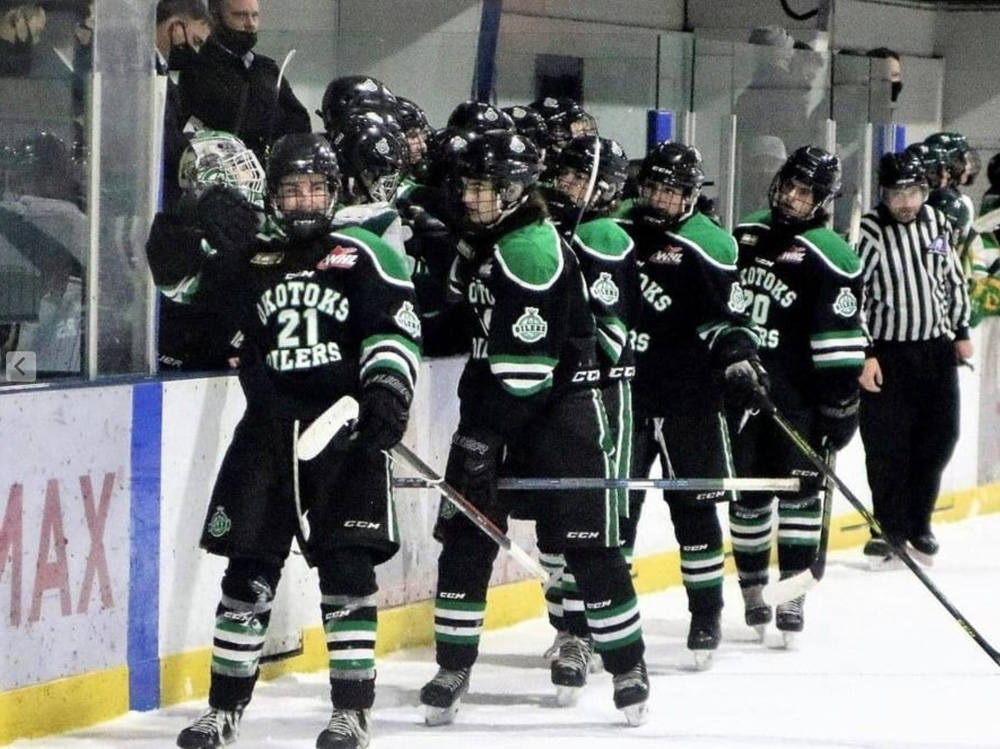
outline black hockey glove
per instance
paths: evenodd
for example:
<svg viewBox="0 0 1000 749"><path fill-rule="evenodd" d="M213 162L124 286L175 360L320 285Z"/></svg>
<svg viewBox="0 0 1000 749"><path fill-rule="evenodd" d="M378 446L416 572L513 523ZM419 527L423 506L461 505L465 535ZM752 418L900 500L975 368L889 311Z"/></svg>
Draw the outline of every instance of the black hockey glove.
<svg viewBox="0 0 1000 749"><path fill-rule="evenodd" d="M357 442L367 450L374 453L390 449L400 442L406 430L412 393L409 388L399 377L386 373L379 373L370 378L363 388L359 402L359 413L356 432Z"/></svg>
<svg viewBox="0 0 1000 749"><path fill-rule="evenodd" d="M484 512L489 513L496 503L498 474L503 442L499 435L487 429L462 427L453 437L444 480Z"/></svg>
<svg viewBox="0 0 1000 749"><path fill-rule="evenodd" d="M743 358L733 361L727 365L724 371L724 398L727 409L736 413L744 411L753 406L759 394L767 394L770 386L769 376L761 364L756 352L750 352Z"/></svg>
<svg viewBox="0 0 1000 749"><path fill-rule="evenodd" d="M858 427L860 394L856 393L840 403L828 403L820 404L817 417L817 431L823 444L835 451L841 450L850 442Z"/></svg>
<svg viewBox="0 0 1000 749"><path fill-rule="evenodd" d="M235 189L222 185L213 185L197 198L191 207L194 220L205 233L206 238L212 247L225 255L232 257L249 255L255 243L259 222L258 213L250 203Z"/></svg>

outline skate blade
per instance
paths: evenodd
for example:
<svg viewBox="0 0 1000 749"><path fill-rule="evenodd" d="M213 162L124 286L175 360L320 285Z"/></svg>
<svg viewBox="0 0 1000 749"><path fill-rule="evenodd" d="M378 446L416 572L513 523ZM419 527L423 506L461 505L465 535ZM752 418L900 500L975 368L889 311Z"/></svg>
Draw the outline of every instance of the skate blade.
<svg viewBox="0 0 1000 749"><path fill-rule="evenodd" d="M453 706L444 708L425 705L425 723L429 726L438 726L451 724L454 720L461 701L457 701Z"/></svg>
<svg viewBox="0 0 1000 749"><path fill-rule="evenodd" d="M714 664L713 655L714 657L714 651L704 650L692 650L691 652L693 659L694 669L697 671L706 671L712 668Z"/></svg>
<svg viewBox="0 0 1000 749"><path fill-rule="evenodd" d="M603 671L603 661L600 655L595 653L590 657L588 664L588 672L591 674L599 673Z"/></svg>
<svg viewBox="0 0 1000 749"><path fill-rule="evenodd" d="M560 707L574 707L578 702L583 689L582 687L574 686L556 685L556 704Z"/></svg>
<svg viewBox="0 0 1000 749"><path fill-rule="evenodd" d="M647 722L648 718L648 710L647 703L644 701L639 703L622 708L621 709L629 726L640 726Z"/></svg>
<svg viewBox="0 0 1000 749"><path fill-rule="evenodd" d="M799 632L783 631L781 632L782 638L782 647L787 650L792 650L797 649L798 639Z"/></svg>
<svg viewBox="0 0 1000 749"><path fill-rule="evenodd" d="M757 637L757 641L763 643L765 639L767 628L767 624L759 624L752 627L755 632Z"/></svg>
<svg viewBox="0 0 1000 749"><path fill-rule="evenodd" d="M911 545L907 545L907 550L912 559L922 566L925 567L930 568L934 566L934 557L921 552ZM899 565L902 565L901 560Z"/></svg>
<svg viewBox="0 0 1000 749"><path fill-rule="evenodd" d="M885 557L871 556L866 558L869 571L877 572L897 570L904 568L904 563L894 555Z"/></svg>

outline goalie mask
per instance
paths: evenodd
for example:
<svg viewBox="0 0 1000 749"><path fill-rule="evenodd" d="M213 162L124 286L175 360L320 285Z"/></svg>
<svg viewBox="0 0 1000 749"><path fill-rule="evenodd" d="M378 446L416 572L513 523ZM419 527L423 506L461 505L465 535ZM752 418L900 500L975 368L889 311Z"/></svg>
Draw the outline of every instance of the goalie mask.
<svg viewBox="0 0 1000 749"><path fill-rule="evenodd" d="M537 148L527 139L515 133L500 131L489 131L472 140L458 156L458 173L466 227L473 232L492 229L526 203L541 171Z"/></svg>
<svg viewBox="0 0 1000 749"><path fill-rule="evenodd" d="M825 219L828 207L839 193L841 186L841 170L839 158L816 146L803 146L794 151L775 175L769 190L769 202L773 221L776 225L795 226L819 222Z"/></svg>
<svg viewBox="0 0 1000 749"><path fill-rule="evenodd" d="M199 195L212 185L221 184L235 189L257 208L263 209L266 184L265 172L255 154L236 136L225 132L210 130L196 132L180 157L178 180L182 189L195 196Z"/></svg>
<svg viewBox="0 0 1000 749"><path fill-rule="evenodd" d="M393 199L406 171L408 162L406 147L394 122L388 122L376 115L355 115L349 119L337 135L334 143L346 190L351 201L357 203L388 202Z"/></svg>
<svg viewBox="0 0 1000 749"><path fill-rule="evenodd" d="M283 136L274 143L268 162L268 191L270 207L277 223L290 236L300 239L308 239L318 236L329 228L335 209L339 192L340 172L335 152L324 136L310 133L295 133Z"/></svg>
<svg viewBox="0 0 1000 749"><path fill-rule="evenodd" d="M705 179L700 152L694 147L670 141L666 141L656 145L641 162L637 177L638 196L632 218L638 223L655 228L673 229L694 213Z"/></svg>
<svg viewBox="0 0 1000 749"><path fill-rule="evenodd" d="M552 187L548 195L548 203L554 214L562 221L575 221L581 210L594 214L606 214L621 197L628 174L628 160L620 144L614 140L588 135L573 139L561 150L554 160ZM592 175L594 179L592 190L586 205L587 192Z"/></svg>

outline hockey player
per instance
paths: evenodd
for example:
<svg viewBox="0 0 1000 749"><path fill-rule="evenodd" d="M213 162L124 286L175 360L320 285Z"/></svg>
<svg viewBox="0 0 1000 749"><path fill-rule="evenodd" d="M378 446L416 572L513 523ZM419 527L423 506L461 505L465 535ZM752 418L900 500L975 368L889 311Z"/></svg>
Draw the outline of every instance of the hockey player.
<svg viewBox="0 0 1000 749"><path fill-rule="evenodd" d="M243 247L254 242L264 209L265 173L254 153L237 137L220 131L203 130L195 134L181 156L178 172L183 195L180 208L156 214L146 248L152 274L161 296L158 319L157 356L161 371L209 371L230 369L237 357L237 328L225 306L242 273Z"/></svg>
<svg viewBox="0 0 1000 749"><path fill-rule="evenodd" d="M860 375L866 342L861 313L861 278L859 260L849 245L827 226L827 210L840 188L840 163L837 157L816 146L804 146L794 151L775 175L769 193L770 209L749 215L734 231L739 247L740 276L753 323L762 329L761 361L770 375L773 401L792 426L818 450L840 451L857 431ZM749 419L733 436L736 471L741 477L796 476L803 482L799 493L781 493L778 502L778 564L782 578L807 570L816 555L821 531L821 478L817 470L771 419L760 417ZM773 496L766 492L743 492L738 502L731 503L729 516L734 555L745 604L745 622L762 633L774 614L762 598L763 585L767 583L772 531ZM787 643L803 628L804 596L776 606L776 624Z"/></svg>
<svg viewBox="0 0 1000 749"><path fill-rule="evenodd" d="M459 384L460 418L447 463L446 480L502 528L506 528L512 493L497 491L497 476L607 477L610 454L595 358L595 330L574 256L563 244L534 190L541 166L533 144L511 132L486 132L471 142L459 158L467 251L457 259L452 271L453 285L477 320L469 359ZM538 496L534 512L540 547L563 552L585 602L587 624L607 670L613 674L614 702L632 725L643 721L648 690L638 603L618 541L618 524L612 496L604 490L563 490ZM434 532L441 542L435 610L436 674L421 690L420 697L431 725L450 722L469 686L470 672L477 658L489 580L498 546L444 503Z"/></svg>
<svg viewBox="0 0 1000 749"><path fill-rule="evenodd" d="M248 403L218 474L201 538L203 549L230 559L223 577L212 653L209 710L177 736L180 748L203 749L232 744L253 690L278 581L294 535L319 577L322 619L326 635L333 714L316 741L317 749L352 749L369 746L375 682L376 566L392 557L399 546L391 493L391 474L384 451L398 443L404 432L419 362L420 329L406 268L393 251L371 233L357 227L330 232L340 176L333 150L322 135L294 134L276 141L268 164L268 190L276 232L243 249L242 330L245 335L240 375ZM345 394L361 402L355 440L345 445L331 445L311 462L294 465L298 432ZM297 510L299 503L312 531L306 539Z"/></svg>
<svg viewBox="0 0 1000 749"><path fill-rule="evenodd" d="M922 165L908 153L885 155L879 163L880 204L862 218L859 249L864 275L864 314L872 339L862 373L861 430L874 514L884 534L901 545L909 542L917 558L927 562L938 550L938 543L931 529L931 518L943 473L959 436L959 397L957 364L972 356L972 344L969 338L969 302L958 258L951 248L946 218L928 203ZM871 568L879 568L894 555L884 538L875 533L863 550Z"/></svg>
<svg viewBox="0 0 1000 749"><path fill-rule="evenodd" d="M632 239L608 214L619 203L627 175L628 159L618 141L582 135L568 143L558 156L553 184L542 191L554 223L574 251L581 268L597 330L601 391L613 442L612 477L624 479L629 477L632 434L631 380L635 369L629 339L638 301L638 278ZM583 604L577 584L562 555L540 547L541 562L552 574L545 592L550 621L557 631L556 641L549 652L555 656L551 666L553 683L560 685L559 703L571 704L585 682L592 653ZM618 514L627 514L627 490L615 490Z"/></svg>
<svg viewBox="0 0 1000 749"><path fill-rule="evenodd" d="M723 409L723 382L740 406L767 379L756 358L757 336L747 325L746 307L737 272L735 240L695 208L705 179L700 153L693 147L670 141L658 144L644 158L638 174L638 198L623 213L624 225L635 241L639 260L641 306L633 335L636 369L633 391L636 418L632 462L632 476L647 476L658 458L664 477L685 476L722 477L730 475L731 465ZM707 667L719 642L724 559L721 527L715 503L724 493L718 492L673 492L665 493L680 550L681 570L691 616L687 645L698 667ZM634 545L644 492L632 491L625 536L628 555Z"/></svg>

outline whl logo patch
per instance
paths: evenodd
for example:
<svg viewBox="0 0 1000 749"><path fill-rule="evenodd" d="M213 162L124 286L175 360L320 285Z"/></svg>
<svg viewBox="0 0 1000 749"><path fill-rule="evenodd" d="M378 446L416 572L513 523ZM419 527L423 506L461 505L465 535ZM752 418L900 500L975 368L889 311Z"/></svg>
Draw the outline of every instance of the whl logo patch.
<svg viewBox="0 0 1000 749"><path fill-rule="evenodd" d="M619 289L608 272L601 272L590 288L590 292L593 297L604 304L610 306L618 302L620 295Z"/></svg>
<svg viewBox="0 0 1000 749"><path fill-rule="evenodd" d="M858 312L858 305L857 300L850 288L842 286L833 305L834 312L839 316L847 318L853 317Z"/></svg>
<svg viewBox="0 0 1000 749"><path fill-rule="evenodd" d="M349 247L344 247L337 245L317 264L316 268L320 271L333 268L352 268L356 263L358 259L355 248Z"/></svg>
<svg viewBox="0 0 1000 749"><path fill-rule="evenodd" d="M538 308L526 307L524 312L515 322L512 327L513 335L518 339L526 343L531 344L543 339L547 334L548 324L538 313Z"/></svg>

